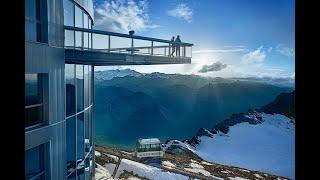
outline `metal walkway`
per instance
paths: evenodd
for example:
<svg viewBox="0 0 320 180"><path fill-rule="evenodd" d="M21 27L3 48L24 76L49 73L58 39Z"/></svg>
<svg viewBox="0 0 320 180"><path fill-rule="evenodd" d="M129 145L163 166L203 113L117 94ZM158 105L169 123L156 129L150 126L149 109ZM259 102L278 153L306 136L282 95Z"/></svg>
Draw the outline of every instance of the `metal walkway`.
<svg viewBox="0 0 320 180"><path fill-rule="evenodd" d="M168 40L159 39L147 37L131 35L104 31L65 26L66 41L65 42L65 61L68 63L74 63L91 64L96 66L119 65L144 65L167 64L187 64L191 63L192 53L192 48L193 44L183 42L179 44L175 44ZM173 48L173 46L178 47L180 48Z"/></svg>

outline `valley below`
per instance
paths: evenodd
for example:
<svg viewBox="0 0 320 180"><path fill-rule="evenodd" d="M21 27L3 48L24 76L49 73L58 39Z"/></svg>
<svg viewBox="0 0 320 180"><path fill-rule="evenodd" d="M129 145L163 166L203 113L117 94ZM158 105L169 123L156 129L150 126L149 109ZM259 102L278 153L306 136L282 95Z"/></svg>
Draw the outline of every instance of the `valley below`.
<svg viewBox="0 0 320 180"><path fill-rule="evenodd" d="M190 75L171 75L158 73L144 74L127 71L120 77L116 76L111 78L103 79L99 76L95 93L99 95L99 99L95 99L96 105L95 117L96 125L97 158L98 168L101 176L105 177L123 179L133 178L140 179L273 179L295 179L295 118L294 89L290 87L264 83L218 78L206 78ZM164 157L155 165L135 158L134 151L136 140L140 138L151 138L157 136L163 143ZM118 156L118 161L111 160L113 156Z"/></svg>

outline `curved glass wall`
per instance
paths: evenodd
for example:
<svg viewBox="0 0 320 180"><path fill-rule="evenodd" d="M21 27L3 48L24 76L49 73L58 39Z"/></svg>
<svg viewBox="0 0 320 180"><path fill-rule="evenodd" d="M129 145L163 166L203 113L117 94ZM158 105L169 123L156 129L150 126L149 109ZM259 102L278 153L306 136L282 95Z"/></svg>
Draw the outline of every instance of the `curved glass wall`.
<svg viewBox="0 0 320 180"><path fill-rule="evenodd" d="M65 64L65 68L66 114L66 135L67 133L66 146L67 158L66 165L67 171L66 175L67 179L74 179L76 180L91 176L93 171L94 165L92 165L92 142L93 138L92 126L93 80L93 66L89 65L75 64ZM92 0L63 0L64 12L64 25L89 29L92 29L92 18L93 13L90 14L90 8L93 12ZM84 50L92 48L92 35L89 33L69 31L65 29L65 47L70 47Z"/></svg>
<svg viewBox="0 0 320 180"><path fill-rule="evenodd" d="M92 25L93 23L90 15L85 11L81 8L86 7L93 1L89 0L87 0L85 3L76 1L82 6L82 7L70 0L64 0L64 25L88 29L92 29ZM65 30L65 47L69 47L86 50L87 49L92 48L91 43L91 39L92 35L89 33L84 32L74 31Z"/></svg>
<svg viewBox="0 0 320 180"><path fill-rule="evenodd" d="M93 93L92 88L93 90L93 66L89 65L73 64L65 64L66 102L66 128L67 138L66 142L67 160L66 164L67 172L67 179L82 179L86 176L88 176L94 166L90 166L90 161L92 150L92 142L93 138L92 129L92 113L93 103L92 99Z"/></svg>

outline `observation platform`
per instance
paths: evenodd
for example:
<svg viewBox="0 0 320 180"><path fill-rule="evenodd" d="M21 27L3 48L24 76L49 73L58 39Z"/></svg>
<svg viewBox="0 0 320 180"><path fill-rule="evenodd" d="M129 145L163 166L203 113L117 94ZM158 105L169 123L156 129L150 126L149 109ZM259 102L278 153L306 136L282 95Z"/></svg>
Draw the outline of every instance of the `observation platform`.
<svg viewBox="0 0 320 180"><path fill-rule="evenodd" d="M172 46L178 45L168 40L132 35L96 30L65 26L65 32L66 36L65 45L65 63L73 63L88 64L96 66L121 65L146 65L169 64L190 64L192 56L192 48L193 44L181 42L180 44L180 54L172 53Z"/></svg>

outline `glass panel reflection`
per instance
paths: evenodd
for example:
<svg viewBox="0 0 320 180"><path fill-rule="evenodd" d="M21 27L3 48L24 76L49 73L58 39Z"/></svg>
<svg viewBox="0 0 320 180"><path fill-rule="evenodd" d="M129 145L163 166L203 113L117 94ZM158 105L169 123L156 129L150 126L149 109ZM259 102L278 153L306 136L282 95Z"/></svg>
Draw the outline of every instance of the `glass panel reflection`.
<svg viewBox="0 0 320 180"><path fill-rule="evenodd" d="M73 64L65 64L65 74L66 92L66 115L67 117L71 115L75 114L76 104L75 86L75 65Z"/></svg>
<svg viewBox="0 0 320 180"><path fill-rule="evenodd" d="M68 26L74 26L74 4L69 0L65 0L63 1L64 11L64 24Z"/></svg>
<svg viewBox="0 0 320 180"><path fill-rule="evenodd" d="M38 74L25 74L25 106L27 106L42 103L42 86L39 76L38 78Z"/></svg>
<svg viewBox="0 0 320 180"><path fill-rule="evenodd" d="M83 28L83 13L81 9L79 7L75 6L75 26L78 27Z"/></svg>
<svg viewBox="0 0 320 180"><path fill-rule="evenodd" d="M83 36L82 38L82 32L78 31L76 31L75 34L75 46L79 48L82 48L82 40Z"/></svg>
<svg viewBox="0 0 320 180"><path fill-rule="evenodd" d="M88 100L89 96L89 67L88 65L84 65L84 108L88 107L89 105L89 98Z"/></svg>
<svg viewBox="0 0 320 180"><path fill-rule="evenodd" d="M75 39L74 32L75 31L65 30L65 46L69 46L74 47L75 43Z"/></svg>
<svg viewBox="0 0 320 180"><path fill-rule="evenodd" d="M25 175L26 179L30 179L42 173L43 175L38 178L44 179L44 173L43 173L45 169L44 156L44 145L40 145L40 146L35 147L26 151L25 156Z"/></svg>
<svg viewBox="0 0 320 180"><path fill-rule="evenodd" d="M43 122L43 107L41 104L40 106L29 108L25 108L25 127L28 127L39 124Z"/></svg>
<svg viewBox="0 0 320 180"><path fill-rule="evenodd" d="M84 113L80 113L82 114L77 115L77 164L79 165L84 159Z"/></svg>
<svg viewBox="0 0 320 180"><path fill-rule="evenodd" d="M72 117L67 119L66 122L66 142L67 160L67 175L68 175L73 172L76 168L76 120L75 116Z"/></svg>
<svg viewBox="0 0 320 180"><path fill-rule="evenodd" d="M79 112L83 110L84 108L84 78L83 69L83 65L76 65L76 86L77 102L77 112Z"/></svg>
<svg viewBox="0 0 320 180"><path fill-rule="evenodd" d="M33 126L34 125L39 124L44 121L43 108L43 95L42 74L25 74L25 127Z"/></svg>

